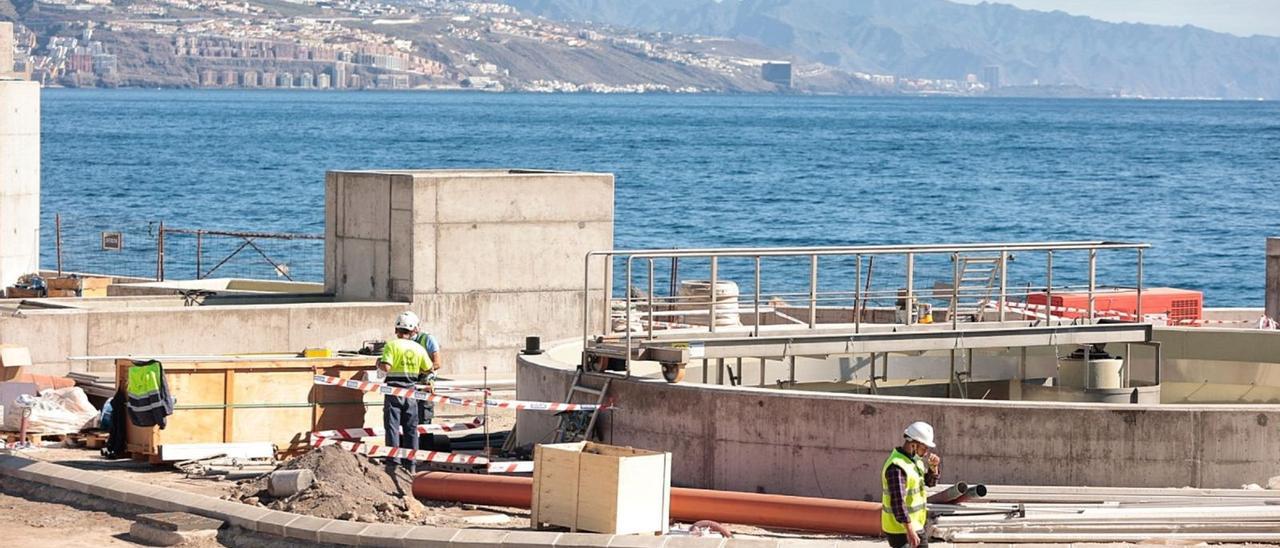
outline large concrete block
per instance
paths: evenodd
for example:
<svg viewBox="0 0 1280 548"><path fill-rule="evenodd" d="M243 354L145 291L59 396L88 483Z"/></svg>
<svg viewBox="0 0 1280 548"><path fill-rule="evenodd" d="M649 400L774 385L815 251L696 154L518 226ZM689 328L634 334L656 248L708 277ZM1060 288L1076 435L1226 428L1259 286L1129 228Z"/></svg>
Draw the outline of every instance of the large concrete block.
<svg viewBox="0 0 1280 548"><path fill-rule="evenodd" d="M414 224L433 224L438 221L437 212L438 205L437 198L439 183L438 178L418 174L414 176L413 192L414 196L413 220Z"/></svg>
<svg viewBox="0 0 1280 548"><path fill-rule="evenodd" d="M412 220L412 212L407 210L393 209L390 213L390 275L394 278L410 280L413 275L414 254L417 250L414 241L416 237Z"/></svg>
<svg viewBox="0 0 1280 548"><path fill-rule="evenodd" d="M276 350L299 350L312 347L323 347L338 350L358 349L363 341L385 339L391 336L395 316L405 309L405 305L376 303L344 303L340 304L319 304L297 305L289 307L289 326L287 347Z"/></svg>
<svg viewBox="0 0 1280 548"><path fill-rule="evenodd" d="M491 348L522 348L526 336L539 336L549 341L581 334L582 302L582 292L570 290L508 293L490 293L477 300L479 305L477 315L485 346Z"/></svg>
<svg viewBox="0 0 1280 548"><path fill-rule="evenodd" d="M28 81L0 81L0 135L23 135L40 134L40 83Z"/></svg>
<svg viewBox="0 0 1280 548"><path fill-rule="evenodd" d="M375 240L386 240L388 236L389 218L391 194L390 189L390 178L387 174L369 173L343 173L342 194L339 199L343 201L339 237Z"/></svg>
<svg viewBox="0 0 1280 548"><path fill-rule="evenodd" d="M425 224L415 224L413 228L414 240L412 256L412 274L411 283L414 293L434 293L438 292L437 275L437 230L436 225L427 223ZM450 265L444 265L447 269Z"/></svg>
<svg viewBox="0 0 1280 548"><path fill-rule="evenodd" d="M336 292L336 277L337 257L336 253L338 217L338 212L340 201L336 199L339 195L339 182L342 176L335 172L327 172L325 176L325 239L324 262L325 270L324 277L326 293Z"/></svg>
<svg viewBox="0 0 1280 548"><path fill-rule="evenodd" d="M365 301L376 300L384 300L388 299L389 269L389 242L370 240L347 238L342 240L341 256L337 272L338 278L336 295L341 300Z"/></svg>
<svg viewBox="0 0 1280 548"><path fill-rule="evenodd" d="M394 174L390 176L391 202L391 210L414 211L414 176L406 174Z"/></svg>
<svg viewBox="0 0 1280 548"><path fill-rule="evenodd" d="M87 354L86 339L88 319L87 314L81 312L65 311L29 311L19 316L4 314L0 315L0 343L24 346L30 350L34 364L43 367L38 373L58 375L68 372L71 366L81 364L69 364L66 359L69 356L81 356Z"/></svg>
<svg viewBox="0 0 1280 548"><path fill-rule="evenodd" d="M438 215L440 223L499 222L591 221L613 222L614 180L611 174L575 173L549 173L533 174L514 172L476 172L450 176L441 180L438 198Z"/></svg>
<svg viewBox="0 0 1280 548"><path fill-rule="evenodd" d="M546 222L542 223L486 223L441 224L438 228L436 255L440 266L437 272L438 291L444 292L581 289L583 284L583 260L587 251L610 248L612 244L612 224L608 222Z"/></svg>
<svg viewBox="0 0 1280 548"><path fill-rule="evenodd" d="M422 329L434 335L444 347L449 349L478 348L484 346L485 341L480 320L480 302L485 296L481 294L416 294L411 308L420 316Z"/></svg>
<svg viewBox="0 0 1280 548"><path fill-rule="evenodd" d="M197 307L148 310L108 310L87 312L86 351L92 355L163 354L214 354L230 352L260 352L281 351L281 333L288 333L290 312L289 306ZM233 338L210 336L217 333L235 334Z"/></svg>

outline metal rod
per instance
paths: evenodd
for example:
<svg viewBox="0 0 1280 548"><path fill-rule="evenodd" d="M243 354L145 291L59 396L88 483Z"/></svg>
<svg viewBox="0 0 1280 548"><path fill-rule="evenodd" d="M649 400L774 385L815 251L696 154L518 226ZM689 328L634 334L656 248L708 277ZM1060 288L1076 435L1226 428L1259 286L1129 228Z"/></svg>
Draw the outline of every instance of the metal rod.
<svg viewBox="0 0 1280 548"><path fill-rule="evenodd" d="M610 332L612 320L611 314L612 288L612 268L614 260L614 255L608 255L606 259L604 271L603 287L604 297L602 314L603 318L602 331L606 333ZM627 261L630 261L630 256Z"/></svg>
<svg viewBox="0 0 1280 548"><path fill-rule="evenodd" d="M761 257L755 257L754 274L754 311L753 336L759 336L761 318L760 314L761 298ZM763 382L763 372L762 374L762 384Z"/></svg>
<svg viewBox="0 0 1280 548"><path fill-rule="evenodd" d="M961 276L960 265L960 258L958 253L952 253L953 271L953 277L951 307L951 317L953 329L958 329L959 285Z"/></svg>
<svg viewBox="0 0 1280 548"><path fill-rule="evenodd" d="M816 328L817 320L817 312L816 308L817 304L818 262L818 255L811 255L810 260L810 275L809 298L808 325L810 329Z"/></svg>
<svg viewBox="0 0 1280 548"><path fill-rule="evenodd" d="M888 378L889 367L889 362L890 352L884 352L883 355L882 380L888 383L889 377Z"/></svg>
<svg viewBox="0 0 1280 548"><path fill-rule="evenodd" d="M956 352L953 348L950 352L950 367L949 380L947 384L946 395L947 398L953 398L953 392L952 387L956 380Z"/></svg>
<svg viewBox="0 0 1280 548"><path fill-rule="evenodd" d="M1137 287L1136 292L1135 311L1136 321L1141 322L1145 321L1145 315L1142 306L1142 300L1144 288L1143 274L1144 266L1144 249L1137 249L1137 278L1136 282Z"/></svg>
<svg viewBox="0 0 1280 548"><path fill-rule="evenodd" d="M739 357L737 360L737 381L732 384L738 386L742 385L744 374L743 358ZM733 377L731 374L731 383Z"/></svg>
<svg viewBox="0 0 1280 548"><path fill-rule="evenodd" d="M671 273L669 295L671 297L675 297L678 292L678 283L679 261L679 257L671 257Z"/></svg>
<svg viewBox="0 0 1280 548"><path fill-rule="evenodd" d="M709 332L713 333L716 332L716 310L718 266L718 257L712 256L710 264L710 275L709 294L710 298L709 311Z"/></svg>
<svg viewBox="0 0 1280 548"><path fill-rule="evenodd" d="M869 292L872 285L873 275L875 260L875 256L871 256L868 260L867 274L863 288L864 293ZM860 324L863 316L864 316L867 305L867 298L860 299L861 307L857 314L858 318L858 321L855 326L855 333L860 332Z"/></svg>
<svg viewBox="0 0 1280 548"><path fill-rule="evenodd" d="M1095 314L1096 269L1097 263L1097 249L1089 249L1089 255L1088 278L1088 304L1087 308L1088 314L1088 318L1090 321L1094 320Z"/></svg>
<svg viewBox="0 0 1280 548"><path fill-rule="evenodd" d="M762 356L759 360L759 386L764 387L766 380L766 360Z"/></svg>
<svg viewBox="0 0 1280 548"><path fill-rule="evenodd" d="M582 298L582 338L584 352L582 358L582 367L586 365L586 361L585 350L589 344L590 340L589 315L590 287L590 269L591 255L589 252L584 258L584 278ZM607 331L608 327L607 325L603 327Z"/></svg>
<svg viewBox="0 0 1280 548"><path fill-rule="evenodd" d="M789 379L791 385L794 386L796 380L795 376L796 364L796 355L790 356Z"/></svg>
<svg viewBox="0 0 1280 548"><path fill-rule="evenodd" d="M998 321L1005 322L1005 312L1007 300L1007 274L1008 252L1003 250L1000 254L999 265L999 286L998 309Z"/></svg>
<svg viewBox="0 0 1280 548"><path fill-rule="evenodd" d="M196 280L202 279L202 246L203 232L197 232L196 237Z"/></svg>
<svg viewBox="0 0 1280 548"><path fill-rule="evenodd" d="M870 386L872 394L878 394L876 368L876 353L870 353Z"/></svg>
<svg viewBox="0 0 1280 548"><path fill-rule="evenodd" d="M625 369L630 377L632 350L631 308L630 301L630 288L632 285L632 279L633 257L628 257L626 264L626 273L624 294L627 296L624 301L625 305L625 322L624 324L626 343ZM606 305L606 309L611 308Z"/></svg>
<svg viewBox="0 0 1280 548"><path fill-rule="evenodd" d="M62 248L62 234L61 229L60 214L55 214L55 241L56 253L57 273L58 277L61 277L63 273Z"/></svg>
<svg viewBox="0 0 1280 548"><path fill-rule="evenodd" d="M164 281L164 240L165 230L163 221L159 221L159 231L157 237L157 273L156 277L158 281Z"/></svg>
<svg viewBox="0 0 1280 548"><path fill-rule="evenodd" d="M1046 297L1045 316L1047 325L1052 315L1052 310L1053 302L1052 298L1053 276L1053 259L1054 253L1051 249L1047 254L1046 279Z"/></svg>
<svg viewBox="0 0 1280 548"><path fill-rule="evenodd" d="M648 302L647 307L648 327L647 332L649 341L653 339L654 335L654 293L655 289L654 278L655 269L654 264L654 259L650 258L648 261Z"/></svg>
<svg viewBox="0 0 1280 548"><path fill-rule="evenodd" d="M855 292L853 304L853 312L855 327L855 333L859 332L860 324L859 312L862 293L862 282L861 278L862 266L862 256L857 254L856 259L855 284Z"/></svg>
<svg viewBox="0 0 1280 548"><path fill-rule="evenodd" d="M906 295L905 299L906 325L914 324L913 317L915 309L914 302L914 275L915 253L906 253Z"/></svg>
<svg viewBox="0 0 1280 548"><path fill-rule="evenodd" d="M1130 371L1132 360L1132 344L1126 342L1125 347L1125 357L1122 363L1123 376L1122 377L1122 388L1129 388L1131 383L1131 371Z"/></svg>
<svg viewBox="0 0 1280 548"><path fill-rule="evenodd" d="M278 239L283 239L292 240L296 239L309 240L325 240L324 234L288 233L257 232L249 231L230 231L197 229L175 228L166 228L164 230L170 233L181 234L205 234L217 236L225 236L245 238Z"/></svg>
<svg viewBox="0 0 1280 548"><path fill-rule="evenodd" d="M632 250L615 249L592 251L596 255L611 254L615 255L626 254L667 258L672 257L750 257L758 254L764 256L805 256L814 254L823 255L881 254L928 253L979 252L997 253L1001 251L1018 252L1057 250L1108 250L1150 248L1150 244L1096 241L1066 242L988 243L966 244L934 244L863 246L741 248L640 249Z"/></svg>
<svg viewBox="0 0 1280 548"><path fill-rule="evenodd" d="M717 370L716 381L717 385L724 385L724 373L725 363L724 358L717 358Z"/></svg>

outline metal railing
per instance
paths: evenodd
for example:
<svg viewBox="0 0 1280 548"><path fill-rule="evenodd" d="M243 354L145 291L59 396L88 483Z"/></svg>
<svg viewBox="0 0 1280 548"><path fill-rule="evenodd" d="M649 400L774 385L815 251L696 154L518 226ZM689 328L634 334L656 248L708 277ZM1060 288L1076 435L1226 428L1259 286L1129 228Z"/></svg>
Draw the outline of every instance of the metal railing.
<svg viewBox="0 0 1280 548"><path fill-rule="evenodd" d="M972 321L1004 320L1011 311L1023 316L1055 318L1054 292L1087 293L1086 309L1065 311L1058 319L1066 317L1092 322L1103 317L1127 321L1142 320L1143 269L1144 255L1150 244L1097 241L1069 242L947 244L788 248L727 248L656 250L614 250L589 252L584 259L583 312L583 345L592 341L591 318L597 314L602 321L602 337L616 337L626 342L627 353L630 357L634 339L653 340L657 331L666 326L706 328L707 333L717 333L717 314L746 312L753 320L748 336L759 337L763 314L780 314L769 302L798 297L804 304L804 319L788 318L810 330L817 329L820 308L834 303L851 310L852 331L859 334L870 304L892 300L902 323L918 323L920 303L941 304L953 329L958 328L966 301L976 301ZM808 282L804 291L764 292L762 288L763 260L777 258L808 259ZM723 265L728 259L751 261L745 272L751 273L751 295L735 299L728 308L717 294ZM1099 285L1098 280L1099 253L1135 252L1133 285ZM1008 269L1016 254L1022 255L1044 253L1044 270L1033 277L1045 280L1042 285L1029 282L1012 291ZM1054 285L1055 257L1071 252L1084 254L1085 285ZM681 264L691 261L707 261L707 295L677 295ZM922 260L950 257L950 288L918 289ZM1099 292L1119 289L1136 292L1134 315L1098 310L1095 304ZM618 337L614 328L613 267L620 260L625 266L621 317L625 333ZM820 267L826 263L846 268L852 263L854 272L842 272L839 277L850 282L845 288L822 290ZM992 262L985 287L966 286L965 266L978 258ZM894 262L899 271L889 289L874 290L877 263ZM655 295L658 261L669 262L670 293L665 298ZM663 317L689 318L706 316L706 326L658 320ZM604 293L602 311L591 312L592 291ZM648 290L635 288L638 261ZM1026 302L1032 294L1044 296L1044 306ZM591 282L596 275L604 283L593 290ZM593 264L604 268L593 275Z"/></svg>

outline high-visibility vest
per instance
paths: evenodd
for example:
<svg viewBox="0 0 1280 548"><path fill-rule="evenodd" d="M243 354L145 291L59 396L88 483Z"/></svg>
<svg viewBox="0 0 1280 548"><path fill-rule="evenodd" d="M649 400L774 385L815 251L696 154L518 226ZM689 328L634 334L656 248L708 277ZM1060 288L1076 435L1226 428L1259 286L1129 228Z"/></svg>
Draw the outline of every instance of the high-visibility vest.
<svg viewBox="0 0 1280 548"><path fill-rule="evenodd" d="M127 397L128 410L137 413L145 413L165 406L165 402L161 393L162 377L163 373L159 362L153 360L148 362L135 364L128 368Z"/></svg>
<svg viewBox="0 0 1280 548"><path fill-rule="evenodd" d="M403 382L414 383L422 372L430 371L432 364L429 356L423 346L411 340L397 338L386 342L380 360L388 365L387 381L392 382Z"/></svg>
<svg viewBox="0 0 1280 548"><path fill-rule="evenodd" d="M883 532L893 534L906 534L907 530L906 525L899 522L892 512L890 488L886 474L890 466L897 466L905 472L905 493L904 504L909 520L917 532L922 534L927 516L927 498L924 478L925 466L921 460L909 457L896 448L885 462L881 470L882 498L882 510L881 519Z"/></svg>

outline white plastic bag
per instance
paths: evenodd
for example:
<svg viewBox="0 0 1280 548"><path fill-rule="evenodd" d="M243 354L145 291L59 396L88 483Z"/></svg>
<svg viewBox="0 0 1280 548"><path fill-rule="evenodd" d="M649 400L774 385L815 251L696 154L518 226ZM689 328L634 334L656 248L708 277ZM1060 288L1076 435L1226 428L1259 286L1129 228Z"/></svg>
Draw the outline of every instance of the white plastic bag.
<svg viewBox="0 0 1280 548"><path fill-rule="evenodd" d="M98 412L88 400L83 390L77 387L69 387L61 389L46 389L37 397L22 396L16 404L29 409L30 413L27 419L27 431L51 434L75 433L88 428L96 427Z"/></svg>

